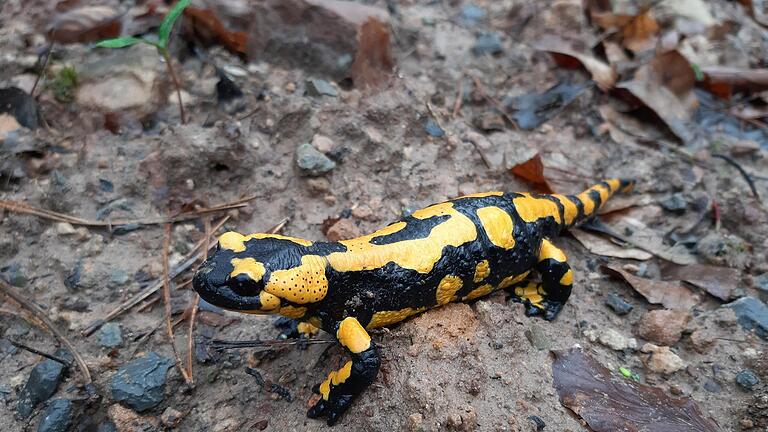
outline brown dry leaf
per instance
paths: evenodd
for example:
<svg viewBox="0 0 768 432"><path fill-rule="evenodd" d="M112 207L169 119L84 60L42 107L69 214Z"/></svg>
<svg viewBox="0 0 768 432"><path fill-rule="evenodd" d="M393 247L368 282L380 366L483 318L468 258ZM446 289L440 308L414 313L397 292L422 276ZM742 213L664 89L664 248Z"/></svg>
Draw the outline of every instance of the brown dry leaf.
<svg viewBox="0 0 768 432"><path fill-rule="evenodd" d="M636 276L617 267L611 266L603 266L603 268L611 271L622 277L632 288L645 297L648 302L654 304L662 304L665 308L670 309L689 310L699 303L700 298L689 289L678 282L673 282L653 280Z"/></svg>
<svg viewBox="0 0 768 432"><path fill-rule="evenodd" d="M571 41L552 35L545 35L542 40L535 45L536 49L552 53L555 60L561 67L571 67L571 64L563 61L562 57L565 56L569 59L576 59L586 69L591 73L593 79L602 91L609 91L615 84L617 77L615 70L609 65L595 57L590 52L589 47L578 41Z"/></svg>
<svg viewBox="0 0 768 432"><path fill-rule="evenodd" d="M516 164L510 168L511 173L535 185L545 193L554 193L544 174L544 167L540 153L536 153L535 155L526 161Z"/></svg>
<svg viewBox="0 0 768 432"><path fill-rule="evenodd" d="M56 15L49 27L48 34L51 41L64 44L71 43L86 43L119 36L122 30L121 15L116 9L109 6L84 6L72 9Z"/></svg>
<svg viewBox="0 0 768 432"><path fill-rule="evenodd" d="M741 272L733 268L699 264L681 266L668 263L661 264L661 278L668 280L681 280L689 283L724 301L728 301L734 298L734 291L741 281Z"/></svg>
<svg viewBox="0 0 768 432"><path fill-rule="evenodd" d="M675 398L668 396L664 390L636 382L613 373L593 358L583 353L580 347L561 351L553 351L555 358L552 366L553 384L558 394L561 404L580 416L594 432L620 431L631 432L651 431L656 432L682 432L687 431L716 432L721 430L714 420L706 416L691 398Z"/></svg>
<svg viewBox="0 0 768 432"><path fill-rule="evenodd" d="M605 215L637 207L647 206L653 203L653 199L648 195L620 195L613 197L606 203L602 206L598 212L599 215Z"/></svg>
<svg viewBox="0 0 768 432"><path fill-rule="evenodd" d="M655 56L649 63L640 67L636 72L633 80L620 83L615 87L625 89L629 92L646 106L655 112L674 134L684 142L690 141L693 137L688 125L693 112L698 105L698 101L693 91L696 80L695 73L685 57L676 51L670 51Z"/></svg>
<svg viewBox="0 0 768 432"><path fill-rule="evenodd" d="M248 37L246 32L238 31L231 31L225 27L213 11L203 8L193 7L189 6L184 11L184 17L188 19L186 28L199 40L208 45L212 43L217 42L233 53L245 55L247 51L247 41Z"/></svg>
<svg viewBox="0 0 768 432"><path fill-rule="evenodd" d="M385 24L372 16L362 26L358 33L358 44L354 62L351 67L350 72L355 86L360 88L373 87L380 87L389 81L395 64L392 55L389 30Z"/></svg>
<svg viewBox="0 0 768 432"><path fill-rule="evenodd" d="M665 244L663 238L654 230L650 228L642 221L633 217L624 216L609 224L614 231L621 233L629 232L632 234L627 236L627 240L633 245L651 253L656 256L677 264L684 265L690 265L697 261L684 245L669 246Z"/></svg>
<svg viewBox="0 0 768 432"><path fill-rule="evenodd" d="M592 253L603 256L639 260L643 261L652 258L652 254L641 249L621 246L614 243L608 239L598 235L579 229L571 229L569 232L588 250Z"/></svg>
<svg viewBox="0 0 768 432"><path fill-rule="evenodd" d="M612 12L595 12L591 13L591 19L598 26L605 30L617 30L623 46L636 53L646 51L653 48L657 40L660 28L650 9L635 16L620 14L616 14Z"/></svg>
<svg viewBox="0 0 768 432"><path fill-rule="evenodd" d="M662 134L652 126L642 122L631 116L621 113L610 105L604 104L597 109L608 125L608 130L612 140L618 144L634 143L636 140L642 142L654 142L662 139Z"/></svg>
<svg viewBox="0 0 768 432"><path fill-rule="evenodd" d="M714 86L716 90L722 88L726 88L732 93L739 90L757 92L768 89L768 69L744 69L721 66L715 66L711 67L702 67L701 70L705 78L705 85Z"/></svg>
<svg viewBox="0 0 768 432"><path fill-rule="evenodd" d="M225 327L233 323L241 321L240 319L229 316L225 316L218 313L213 312L209 311L200 311L197 315L199 322L203 323L203 324L215 327Z"/></svg>

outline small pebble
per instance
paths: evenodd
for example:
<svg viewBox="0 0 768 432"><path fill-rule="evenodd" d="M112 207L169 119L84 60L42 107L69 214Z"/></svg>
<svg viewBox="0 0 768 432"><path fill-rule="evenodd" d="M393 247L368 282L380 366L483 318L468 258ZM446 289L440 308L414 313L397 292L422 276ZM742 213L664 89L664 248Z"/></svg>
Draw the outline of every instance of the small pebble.
<svg viewBox="0 0 768 432"><path fill-rule="evenodd" d="M310 144L305 142L298 147L296 155L296 161L301 171L302 175L307 176L316 177L329 172L336 167L336 163L330 159Z"/></svg>
<svg viewBox="0 0 768 432"><path fill-rule="evenodd" d="M61 222L56 224L56 229L58 234L61 235L71 235L76 233L76 231L74 227L69 223L65 222Z"/></svg>
<svg viewBox="0 0 768 432"><path fill-rule="evenodd" d="M624 298L615 293L611 292L607 295L605 300L605 304L609 307L618 315L622 316L627 314L633 310L634 306L626 301Z"/></svg>
<svg viewBox="0 0 768 432"><path fill-rule="evenodd" d="M425 130L428 135L435 137L442 137L445 135L445 131L432 119L428 119L425 123Z"/></svg>
<svg viewBox="0 0 768 432"><path fill-rule="evenodd" d="M473 26L478 24L482 20L486 17L486 13L484 9L481 8L474 4L465 4L461 9L459 16L459 21L463 24L467 26Z"/></svg>
<svg viewBox="0 0 768 432"><path fill-rule="evenodd" d="M492 55L496 54L500 54L503 50L500 36L496 33L481 33L477 38L476 42L471 49L473 54L478 55L478 56L488 54Z"/></svg>
<svg viewBox="0 0 768 432"><path fill-rule="evenodd" d="M151 351L146 355L123 365L112 377L110 381L110 388L112 399L125 405L138 412L145 411L158 405L164 398L163 390L168 369L172 367L173 361L168 358L162 357Z"/></svg>
<svg viewBox="0 0 768 432"><path fill-rule="evenodd" d="M102 347L109 348L116 348L123 344L121 329L118 323L110 322L103 325L99 331L99 343Z"/></svg>
<svg viewBox="0 0 768 432"><path fill-rule="evenodd" d="M754 387L758 385L760 381L757 376L753 371L748 369L745 369L737 373L736 378L736 383L743 389L747 391L752 391Z"/></svg>
<svg viewBox="0 0 768 432"><path fill-rule="evenodd" d="M718 393L721 391L721 387L717 382L713 380L708 378L703 384L703 388L707 391L711 393Z"/></svg>
<svg viewBox="0 0 768 432"><path fill-rule="evenodd" d="M32 370L25 386L20 393L17 411L20 418L27 418L38 404L46 400L54 394L63 376L64 367L61 363L49 359L45 359L36 365Z"/></svg>
<svg viewBox="0 0 768 432"><path fill-rule="evenodd" d="M329 96L334 97L338 96L338 91L327 81L320 79L308 79L306 82L306 95L317 97L318 96Z"/></svg>
<svg viewBox="0 0 768 432"><path fill-rule="evenodd" d="M180 423L183 418L183 414L179 411L171 407L167 407L163 412L160 417L160 419L163 425L168 428L175 428Z"/></svg>
<svg viewBox="0 0 768 432"><path fill-rule="evenodd" d="M678 192L665 199L660 202L660 205L666 210L673 213L678 214L683 214L686 210L687 206L687 202L683 194Z"/></svg>

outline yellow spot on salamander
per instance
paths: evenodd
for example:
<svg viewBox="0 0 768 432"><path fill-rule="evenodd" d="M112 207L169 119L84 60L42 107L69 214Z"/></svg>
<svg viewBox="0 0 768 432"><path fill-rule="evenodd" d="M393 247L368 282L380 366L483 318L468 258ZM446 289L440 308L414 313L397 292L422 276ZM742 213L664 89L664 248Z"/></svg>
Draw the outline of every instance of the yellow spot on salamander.
<svg viewBox="0 0 768 432"><path fill-rule="evenodd" d="M371 343L370 337L366 331L361 325L356 318L350 317L346 317L341 323L336 335L339 342L353 353L359 353L369 348Z"/></svg>
<svg viewBox="0 0 768 432"><path fill-rule="evenodd" d="M534 197L529 194L522 194L523 196L512 199L514 206L522 220L526 222L533 222L548 217L553 217L556 223L560 224L561 222L558 205L553 201L545 198L538 198Z"/></svg>
<svg viewBox="0 0 768 432"><path fill-rule="evenodd" d="M455 293L462 287L463 283L459 277L452 275L447 275L439 283L436 293L436 300L438 305L443 305L455 300L456 298Z"/></svg>
<svg viewBox="0 0 768 432"><path fill-rule="evenodd" d="M374 313L370 321L366 327L368 329L372 329L386 326L397 323L406 319L411 316L426 310L426 308L422 307L420 308L406 308L394 311L382 311Z"/></svg>
<svg viewBox="0 0 768 432"><path fill-rule="evenodd" d="M489 260L483 260L476 265L473 281L476 283L478 283L485 279L490 273Z"/></svg>
<svg viewBox="0 0 768 432"><path fill-rule="evenodd" d="M219 246L224 249L228 249L237 252L241 252L245 250L244 240L245 236L236 232L231 231L223 234L219 237Z"/></svg>
<svg viewBox="0 0 768 432"><path fill-rule="evenodd" d="M486 233L493 244L507 250L511 249L515 246L515 242L513 234L513 222L509 214L499 207L491 206L478 209L477 214Z"/></svg>
<svg viewBox="0 0 768 432"><path fill-rule="evenodd" d="M485 296L491 293L494 289L492 285L488 284L484 284L476 288L470 292L461 300L465 301L471 300Z"/></svg>
<svg viewBox="0 0 768 432"><path fill-rule="evenodd" d="M302 246L311 246L313 243L307 240L293 237L284 236L276 234L256 233L245 236L236 232L231 231L223 234L219 237L219 246L224 249L228 249L237 252L242 252L246 250L245 242L252 239L260 239L271 238L290 241Z"/></svg>
<svg viewBox="0 0 768 432"><path fill-rule="evenodd" d="M233 270L229 276L234 277L240 274L246 274L251 279L255 281L260 281L265 273L265 268L263 264L250 257L242 259L234 258L230 261L233 266Z"/></svg>
<svg viewBox="0 0 768 432"><path fill-rule="evenodd" d="M578 213L578 208L576 204L565 196L563 195L556 194L551 196L555 198L564 206L564 223L567 225L571 225L577 217Z"/></svg>
<svg viewBox="0 0 768 432"><path fill-rule="evenodd" d="M300 322L297 326L297 330L298 332L307 336L311 336L316 334L319 332L319 328L318 328L311 324L307 322Z"/></svg>
<svg viewBox="0 0 768 432"><path fill-rule="evenodd" d="M390 263L425 274L431 272L434 266L442 256L444 247L451 246L457 247L475 240L477 236L477 229L470 219L453 208L453 203L446 202L415 211L412 216L417 219L423 219L435 216L450 216L450 218L435 226L426 237L378 245L370 242L373 238L399 231L406 226L406 222L399 222L374 233L353 239L339 242L347 247L347 251L330 253L327 257L329 263L334 270L341 272L348 272L368 270L380 268Z"/></svg>
<svg viewBox="0 0 768 432"><path fill-rule="evenodd" d="M621 185L621 183L619 179L607 179L609 180L605 180L608 184L611 190L611 193L614 193L618 191Z"/></svg>
<svg viewBox="0 0 768 432"><path fill-rule="evenodd" d="M519 275L515 275L504 278L499 284L498 289L504 289L514 285L520 282L526 278L530 274L530 270Z"/></svg>
<svg viewBox="0 0 768 432"><path fill-rule="evenodd" d="M302 317L306 314L307 308L305 307L285 306L280 309L279 314L288 318L296 319Z"/></svg>
<svg viewBox="0 0 768 432"><path fill-rule="evenodd" d="M352 365L352 361L348 361L342 368L337 371L330 372L327 378L320 386L320 391L321 395L324 400L328 400L330 393L331 385L336 386L340 384L345 382L351 375Z"/></svg>
<svg viewBox="0 0 768 432"><path fill-rule="evenodd" d="M573 274L572 270L569 269L561 278L559 282L560 284L565 286L572 285L573 279Z"/></svg>
<svg viewBox="0 0 768 432"><path fill-rule="evenodd" d="M267 292L263 291L259 293L259 299L262 306L261 307L262 311L274 311L279 308L281 303L279 298Z"/></svg>
<svg viewBox="0 0 768 432"><path fill-rule="evenodd" d="M566 262L567 258L563 251L558 248L548 240L544 239L542 242L541 248L538 259L542 261L549 258L553 259L559 262Z"/></svg>
<svg viewBox="0 0 768 432"><path fill-rule="evenodd" d="M293 303L304 304L320 301L324 298L328 290L328 281L325 274L325 261L322 256L312 255L303 255L299 266L289 269L272 271L266 284L264 290L274 295L287 300Z"/></svg>
<svg viewBox="0 0 768 432"><path fill-rule="evenodd" d="M515 294L519 297L523 299L529 300L533 305L540 308L542 307L541 302L544 300L539 290L539 286L535 283L530 283L524 287L519 287L515 289Z"/></svg>

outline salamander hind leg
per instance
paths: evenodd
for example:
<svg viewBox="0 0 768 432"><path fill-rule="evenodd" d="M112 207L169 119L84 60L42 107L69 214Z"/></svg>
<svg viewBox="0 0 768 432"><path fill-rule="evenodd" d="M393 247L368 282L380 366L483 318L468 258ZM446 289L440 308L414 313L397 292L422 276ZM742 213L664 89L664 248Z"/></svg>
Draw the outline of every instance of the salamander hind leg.
<svg viewBox="0 0 768 432"><path fill-rule="evenodd" d="M535 268L541 277L541 282L536 282L529 280L522 281L512 287L515 299L521 301L526 307L526 316L540 316L548 321L554 320L563 307L571 293L573 276L572 270L567 262L565 254L548 240L544 238Z"/></svg>
<svg viewBox="0 0 768 432"><path fill-rule="evenodd" d="M314 387L313 391L322 397L309 410L307 414L310 419L325 416L329 426L334 424L349 407L353 400L366 388L373 382L379 370L380 360L377 348L366 331L356 318L348 317L339 323L336 332L336 338L350 355L352 359L346 363L338 370L330 372L326 380Z"/></svg>

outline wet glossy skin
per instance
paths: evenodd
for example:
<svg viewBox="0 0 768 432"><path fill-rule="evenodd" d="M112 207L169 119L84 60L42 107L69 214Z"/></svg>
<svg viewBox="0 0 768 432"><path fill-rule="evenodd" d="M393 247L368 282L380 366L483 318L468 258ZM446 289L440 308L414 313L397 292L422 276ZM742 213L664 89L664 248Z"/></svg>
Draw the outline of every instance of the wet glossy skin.
<svg viewBox="0 0 768 432"><path fill-rule="evenodd" d="M491 192L466 196L424 208L372 234L339 242L315 242L277 235L257 234L246 236L231 232L221 236L218 250L199 269L193 281L194 287L207 302L229 309L249 313L278 313L333 333L354 359L317 387L323 399L309 412L310 416L327 415L329 424L335 422L352 401L374 378L378 369L378 355L365 330L393 324L425 310L455 301L473 300L499 289L512 288L517 298L525 304L529 315L541 315L548 320L555 319L570 294L573 274L567 264L565 255L549 241L563 230L591 216L613 193L631 186L630 182L613 179L601 183L578 195L570 196ZM532 269L541 275L541 284L528 281Z"/></svg>

